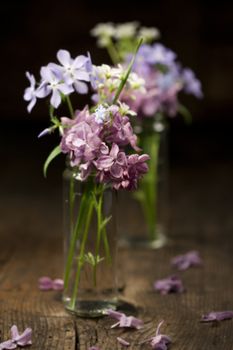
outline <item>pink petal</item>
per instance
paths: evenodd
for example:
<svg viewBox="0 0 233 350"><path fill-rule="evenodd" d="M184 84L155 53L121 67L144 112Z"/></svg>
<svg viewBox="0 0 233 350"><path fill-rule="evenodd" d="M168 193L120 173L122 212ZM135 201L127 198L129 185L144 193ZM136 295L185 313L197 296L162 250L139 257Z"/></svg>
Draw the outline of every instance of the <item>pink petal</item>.
<svg viewBox="0 0 233 350"><path fill-rule="evenodd" d="M64 286L64 281L61 279L55 279L53 282L53 289L56 290L63 290Z"/></svg>
<svg viewBox="0 0 233 350"><path fill-rule="evenodd" d="M38 285L39 289L44 291L51 290L53 287L53 282L51 278L46 276L42 276L44 277L39 278Z"/></svg>
<svg viewBox="0 0 233 350"><path fill-rule="evenodd" d="M0 344L0 350L6 349L9 350L14 349L18 346L11 340L6 340L8 341L5 341L1 343Z"/></svg>
<svg viewBox="0 0 233 350"><path fill-rule="evenodd" d="M14 342L19 336L19 334L18 329L16 325L13 325L11 328L11 337Z"/></svg>
<svg viewBox="0 0 233 350"><path fill-rule="evenodd" d="M117 336L117 340L121 345L125 346L129 346L130 344L130 343L123 339L124 338L118 337Z"/></svg>
<svg viewBox="0 0 233 350"><path fill-rule="evenodd" d="M20 334L19 335L17 326L13 325L11 328L11 330L12 340L16 342L19 346L31 345L32 343L31 339L32 335L32 329L30 328L26 328L22 334Z"/></svg>

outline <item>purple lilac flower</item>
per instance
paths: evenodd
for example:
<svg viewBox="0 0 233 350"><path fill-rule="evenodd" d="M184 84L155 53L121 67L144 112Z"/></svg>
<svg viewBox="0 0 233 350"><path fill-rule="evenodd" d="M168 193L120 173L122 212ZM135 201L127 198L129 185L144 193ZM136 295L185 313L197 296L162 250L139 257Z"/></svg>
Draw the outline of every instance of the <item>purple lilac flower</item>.
<svg viewBox="0 0 233 350"><path fill-rule="evenodd" d="M75 119L61 118L64 129L64 131L61 142L61 149L63 153L68 153L71 161L71 166L77 166L83 163L88 167L89 163L95 159L99 150L102 141L100 137L100 125L96 122L94 117L90 114L86 108L82 111L77 111Z"/></svg>
<svg viewBox="0 0 233 350"><path fill-rule="evenodd" d="M146 163L150 156L146 155L140 155L136 154L128 156L123 152L119 150L119 147L114 143L111 150L108 154L100 156L97 160L93 162L96 168L99 172L97 174L97 178L99 182L107 183L111 183L113 187L117 190L121 188L131 190L136 189L138 180L148 171L148 167Z"/></svg>
<svg viewBox="0 0 233 350"><path fill-rule="evenodd" d="M127 347L128 345L129 347L130 343L122 338L121 337L117 337L117 341L122 345Z"/></svg>
<svg viewBox="0 0 233 350"><path fill-rule="evenodd" d="M87 84L82 81L89 82L90 80L90 75L88 71L89 66L88 66L89 57L82 55L78 56L74 59L71 58L70 53L66 50L59 50L57 53L57 58L61 65L51 63L48 65L55 74L62 76L62 80L69 86L73 85L76 91L81 94L87 94L88 90Z"/></svg>
<svg viewBox="0 0 233 350"><path fill-rule="evenodd" d="M126 116L122 116L119 112L119 107L117 106L112 106L111 110L112 114L112 118L109 122L108 133L107 131L106 140L108 142L112 142L116 143L120 146L124 146L129 144L137 151L141 150L136 145L137 141L137 137L134 133L128 117Z"/></svg>
<svg viewBox="0 0 233 350"><path fill-rule="evenodd" d="M64 283L62 279L58 279L52 280L50 277L44 276L40 278L39 278L38 282L38 286L40 290L45 291L52 290L63 290Z"/></svg>
<svg viewBox="0 0 233 350"><path fill-rule="evenodd" d="M62 82L62 77L58 72L54 73L51 68L52 67L46 66L48 67L42 67L40 72L42 80L42 82L37 91L37 97L38 97L42 98L48 96L51 92L52 94L50 101L51 105L55 108L56 108L60 105L61 101L61 94L68 95L74 91L73 87L72 86Z"/></svg>
<svg viewBox="0 0 233 350"><path fill-rule="evenodd" d="M36 86L36 82L34 76L28 72L26 72L26 76L28 79L30 83L30 87L26 88L24 94L24 100L29 101L30 101L27 107L28 112L30 113L33 107L35 106L37 98L37 92L35 86Z"/></svg>
<svg viewBox="0 0 233 350"><path fill-rule="evenodd" d="M142 320L139 319L134 317L135 316L126 316L124 313L115 311L111 309L107 310L107 313L110 317L115 319L119 321L110 327L113 328L117 327L129 328L133 328L140 329L143 327L143 323Z"/></svg>
<svg viewBox="0 0 233 350"><path fill-rule="evenodd" d="M160 329L164 321L161 321L158 326L155 333L155 336L146 340L140 343L142 344L146 342L150 342L152 349L159 350L167 350L169 345L170 345L171 341L170 337L169 337L166 335L160 334Z"/></svg>
<svg viewBox="0 0 233 350"><path fill-rule="evenodd" d="M185 270L191 267L194 267L202 265L202 260L199 254L199 252L195 251L190 251L185 254L176 256L171 260L171 264L179 270Z"/></svg>
<svg viewBox="0 0 233 350"><path fill-rule="evenodd" d="M155 281L154 285L154 289L160 292L160 294L164 294L163 295L170 293L180 293L184 292L184 287L182 282L180 278L176 276L169 276L167 278Z"/></svg>
<svg viewBox="0 0 233 350"><path fill-rule="evenodd" d="M201 321L203 322L220 321L224 320L231 319L233 318L233 311L222 311L214 312L214 311L204 315L203 314Z"/></svg>
<svg viewBox="0 0 233 350"><path fill-rule="evenodd" d="M17 348L17 344L15 344L12 340L9 340L5 341L1 343L0 344L0 350L4 350L5 349L9 350Z"/></svg>
<svg viewBox="0 0 233 350"><path fill-rule="evenodd" d="M19 334L18 329L16 325L13 325L11 329L11 333L12 341L13 341L18 344L16 345L22 346L31 345L32 343L31 339L32 335L32 329L30 328L26 328L24 332L21 334Z"/></svg>
<svg viewBox="0 0 233 350"><path fill-rule="evenodd" d="M191 69L187 68L183 70L182 75L184 86L184 91L189 94L191 94L198 98L202 98L203 96L203 94L200 81L197 79L194 73Z"/></svg>

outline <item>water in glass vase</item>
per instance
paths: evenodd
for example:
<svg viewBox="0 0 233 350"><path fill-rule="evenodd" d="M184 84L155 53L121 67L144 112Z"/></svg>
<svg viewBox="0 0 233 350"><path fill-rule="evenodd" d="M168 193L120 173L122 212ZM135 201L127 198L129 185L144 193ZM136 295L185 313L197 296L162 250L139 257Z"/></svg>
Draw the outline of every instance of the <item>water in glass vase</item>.
<svg viewBox="0 0 233 350"><path fill-rule="evenodd" d="M138 136L140 140L140 145L144 152L150 155L150 159L148 163L149 167L149 171L139 182L137 191L131 193L127 193L122 191L119 195L119 217L123 212L124 208L127 208L127 220L120 220L119 225L120 244L123 246L142 247L159 248L165 245L167 241L168 205L168 170L167 137L167 125L163 118L157 118L156 122L153 118L144 118L142 125L139 126Z"/></svg>
<svg viewBox="0 0 233 350"><path fill-rule="evenodd" d="M113 189L107 188L101 184L96 184L94 178L90 177L86 182L79 181L79 176L67 169L64 174L64 213L65 239L64 243L65 253L65 264L63 300L66 308L80 316L89 317L96 317L105 314L106 310L110 308L115 309L117 302L116 263L117 252L116 221L115 213L116 205L116 195Z"/></svg>

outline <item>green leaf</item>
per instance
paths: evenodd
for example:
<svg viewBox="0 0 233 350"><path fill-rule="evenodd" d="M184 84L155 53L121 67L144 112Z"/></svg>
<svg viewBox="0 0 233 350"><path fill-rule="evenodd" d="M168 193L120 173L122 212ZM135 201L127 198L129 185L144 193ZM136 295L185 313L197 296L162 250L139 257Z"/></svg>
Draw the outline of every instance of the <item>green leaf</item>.
<svg viewBox="0 0 233 350"><path fill-rule="evenodd" d="M49 165L54 158L58 156L61 152L60 145L59 145L55 147L49 155L44 164L43 171L44 176L45 178L47 174L47 170Z"/></svg>
<svg viewBox="0 0 233 350"><path fill-rule="evenodd" d="M100 226L100 230L102 231L105 226L106 228L106 226L110 220L111 220L112 216L108 216L110 217L106 217L102 222Z"/></svg>
<svg viewBox="0 0 233 350"><path fill-rule="evenodd" d="M134 56L132 58L125 75L120 84L118 88L115 96L113 100L112 104L115 104L117 101L126 83L133 66L137 53L143 41L143 39L141 38L136 48Z"/></svg>
<svg viewBox="0 0 233 350"><path fill-rule="evenodd" d="M182 115L184 119L187 124L191 124L192 122L192 114L190 112L184 105L180 104L179 104L178 108L178 112Z"/></svg>

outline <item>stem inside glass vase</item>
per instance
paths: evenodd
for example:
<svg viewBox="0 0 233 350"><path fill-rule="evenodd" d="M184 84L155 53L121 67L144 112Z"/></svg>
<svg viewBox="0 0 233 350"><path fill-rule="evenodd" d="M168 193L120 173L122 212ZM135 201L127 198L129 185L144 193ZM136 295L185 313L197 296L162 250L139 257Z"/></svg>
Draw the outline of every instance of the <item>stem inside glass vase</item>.
<svg viewBox="0 0 233 350"><path fill-rule="evenodd" d="M115 307L116 303L115 266L116 248L116 239L114 229L115 218L113 210L114 206L112 201L113 197L113 191L102 184L96 184L93 178L85 182L77 180L75 173L70 172L68 181L68 200L65 199L66 212L68 208L67 220L68 226L68 241L66 238L66 255L64 281L64 299L66 308L82 316L97 316L103 313L109 307Z"/></svg>

